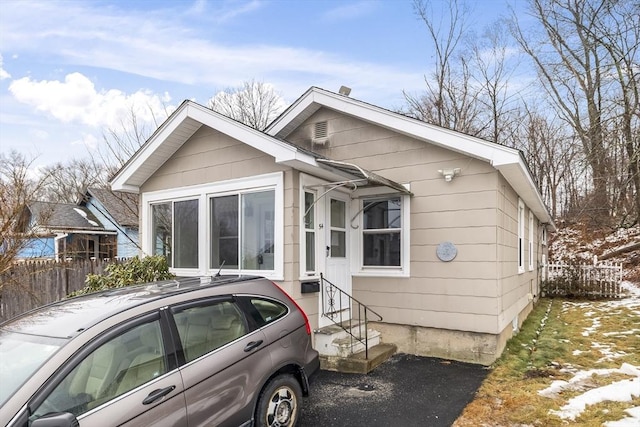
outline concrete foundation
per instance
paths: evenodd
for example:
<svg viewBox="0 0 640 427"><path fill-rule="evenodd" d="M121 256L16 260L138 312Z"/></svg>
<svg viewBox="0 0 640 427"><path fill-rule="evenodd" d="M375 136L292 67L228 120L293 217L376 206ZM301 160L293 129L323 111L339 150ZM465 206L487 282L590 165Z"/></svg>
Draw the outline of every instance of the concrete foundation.
<svg viewBox="0 0 640 427"><path fill-rule="evenodd" d="M494 334L440 329L416 326L371 322L370 326L381 333L382 342L395 344L399 352L421 356L434 357L484 365L488 366L500 357L508 341L514 334L513 324L511 322L500 334ZM533 304L528 304L517 317L518 330L532 309Z"/></svg>

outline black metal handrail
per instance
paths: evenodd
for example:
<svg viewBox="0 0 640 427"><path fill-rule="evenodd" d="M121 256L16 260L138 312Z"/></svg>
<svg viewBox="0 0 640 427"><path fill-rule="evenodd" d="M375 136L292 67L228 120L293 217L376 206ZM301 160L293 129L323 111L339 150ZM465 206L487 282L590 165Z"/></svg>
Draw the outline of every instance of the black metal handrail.
<svg viewBox="0 0 640 427"><path fill-rule="evenodd" d="M378 321L383 321L382 316L359 301L335 285L324 277L321 272L322 315L328 318L336 325L348 333L351 338L351 347L354 339L364 344L365 348L365 356L368 360L368 329L369 313L376 316ZM343 307L341 302L344 296L348 299L348 307ZM348 319L344 319L345 311L349 313ZM356 326L358 331L357 335L352 332ZM354 316L354 305L357 309L356 316ZM338 297L339 304L336 306L336 296ZM363 324L364 326L364 338L362 332Z"/></svg>

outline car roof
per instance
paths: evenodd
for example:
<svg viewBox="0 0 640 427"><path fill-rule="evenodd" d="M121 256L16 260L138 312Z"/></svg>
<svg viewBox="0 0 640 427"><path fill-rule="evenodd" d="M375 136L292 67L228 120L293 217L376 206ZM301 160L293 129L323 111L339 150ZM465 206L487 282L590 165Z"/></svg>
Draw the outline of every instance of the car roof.
<svg viewBox="0 0 640 427"><path fill-rule="evenodd" d="M36 309L23 314L1 325L3 330L27 334L57 338L71 338L108 317L146 303L171 296L209 287L218 287L222 285L237 283L257 278L254 276L220 276L211 278L210 282L205 282L199 277L185 278L140 284L93 293L59 301Z"/></svg>

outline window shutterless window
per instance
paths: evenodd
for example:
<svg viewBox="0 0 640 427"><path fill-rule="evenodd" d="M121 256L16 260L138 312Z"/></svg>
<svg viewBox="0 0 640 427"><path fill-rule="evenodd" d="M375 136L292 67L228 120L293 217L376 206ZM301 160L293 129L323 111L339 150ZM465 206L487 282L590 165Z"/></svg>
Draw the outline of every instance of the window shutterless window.
<svg viewBox="0 0 640 427"><path fill-rule="evenodd" d="M402 207L401 197L394 197L385 199L363 200L363 207L363 266L396 267L401 266Z"/></svg>
<svg viewBox="0 0 640 427"><path fill-rule="evenodd" d="M261 191L210 198L210 215L211 221L210 244L210 267L215 268L252 270L274 270L275 204L275 190Z"/></svg>
<svg viewBox="0 0 640 427"><path fill-rule="evenodd" d="M315 223L315 194L310 192L304 192L304 212L306 213L304 216L304 227L305 233L304 237L305 241L304 243L305 251L305 266L304 270L307 275L312 275L316 272L315 261L315 244L316 240Z"/></svg>
<svg viewBox="0 0 640 427"><path fill-rule="evenodd" d="M524 272L524 243L525 211L525 207L523 202L519 199L518 208L518 215L517 219L518 223L517 225L518 229L518 272L520 273Z"/></svg>
<svg viewBox="0 0 640 427"><path fill-rule="evenodd" d="M198 199L192 200L172 201L152 205L152 231L153 255L162 255L166 257L170 266L178 268L198 268Z"/></svg>

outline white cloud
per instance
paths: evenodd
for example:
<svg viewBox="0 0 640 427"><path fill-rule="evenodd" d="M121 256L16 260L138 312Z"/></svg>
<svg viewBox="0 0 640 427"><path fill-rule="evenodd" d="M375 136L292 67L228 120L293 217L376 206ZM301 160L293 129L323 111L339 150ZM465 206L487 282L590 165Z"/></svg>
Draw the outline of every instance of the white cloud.
<svg viewBox="0 0 640 427"><path fill-rule="evenodd" d="M43 130L39 129L31 129L29 132L30 135L39 140L47 140L49 137L49 133Z"/></svg>
<svg viewBox="0 0 640 427"><path fill-rule="evenodd" d="M95 135L89 134L83 134L82 139L78 140L72 142L71 145L78 145L86 147L90 152L94 151L98 148L99 142Z"/></svg>
<svg viewBox="0 0 640 427"><path fill-rule="evenodd" d="M328 21L340 21L349 20L363 16L374 10L377 6L376 2L369 0L362 0L354 3L346 3L329 10L323 14L323 18Z"/></svg>
<svg viewBox="0 0 640 427"><path fill-rule="evenodd" d="M423 70L413 70L394 65L355 61L348 57L316 50L277 45L253 44L220 38L208 40L202 37L210 37L190 20L225 19L257 10L263 3L256 0L242 2L228 2L208 4L195 2L191 12L206 10L195 18L183 10L123 11L116 8L98 8L86 3L64 3L64 8L54 1L44 3L30 2L30 12L12 9L0 19L5 28L2 35L6 45L16 50L37 53L45 51L56 60L73 65L108 69L158 80L211 88L238 86L243 82L255 78L273 82L285 96L294 98L311 85L324 85L335 91L342 84L354 86L354 94L370 102L376 103L398 96L404 88L410 92L424 87ZM350 17L368 13L377 3L359 2L350 7L332 9L325 18ZM61 19L59 10L65 10L65 18Z"/></svg>
<svg viewBox="0 0 640 427"><path fill-rule="evenodd" d="M214 22L221 23L231 20L241 15L253 12L260 8L264 3L260 0L238 1L221 1L209 2L206 0L196 0L191 7L185 11L185 15L197 16Z"/></svg>
<svg viewBox="0 0 640 427"><path fill-rule="evenodd" d="M10 78L11 76L3 67L3 58L1 53L0 55L0 80L2 80Z"/></svg>
<svg viewBox="0 0 640 427"><path fill-rule="evenodd" d="M48 114L65 123L77 123L86 125L96 128L119 129L135 114L136 119L144 123L153 123L158 120L162 121L167 116L167 108L172 109L166 105L170 100L169 94L160 95L140 90L132 94L128 94L116 89L97 91L93 82L81 73L71 73L66 76L63 82L56 80L47 80L37 81L27 77L15 80L9 85L9 90L18 101L31 106L41 112Z"/></svg>

